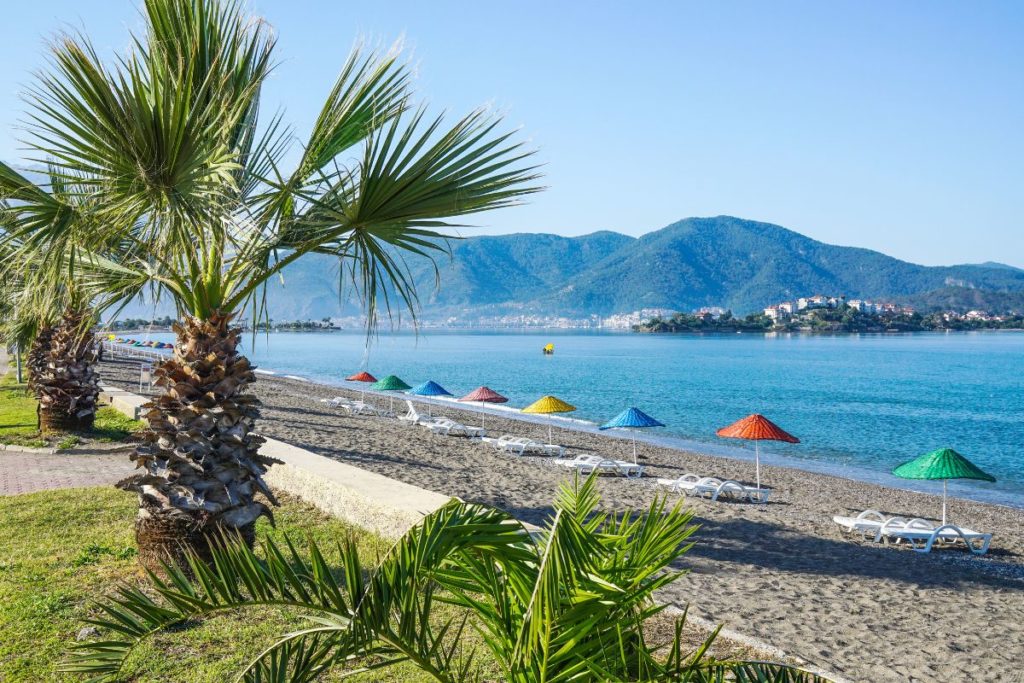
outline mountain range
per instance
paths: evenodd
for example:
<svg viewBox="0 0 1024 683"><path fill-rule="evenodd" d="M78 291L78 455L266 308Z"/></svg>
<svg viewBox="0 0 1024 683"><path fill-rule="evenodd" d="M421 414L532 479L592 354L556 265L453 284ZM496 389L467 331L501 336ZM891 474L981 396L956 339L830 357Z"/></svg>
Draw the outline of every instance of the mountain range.
<svg viewBox="0 0 1024 683"><path fill-rule="evenodd" d="M572 316L605 315L653 307L687 311L706 306L721 306L743 315L775 302L819 293L901 301L943 308L972 308L983 304L990 309L1024 306L1024 270L998 263L931 266L912 264L872 250L825 244L780 226L727 216L685 219L637 238L606 231L575 237L533 233L471 237L450 242L450 254L437 259L441 284L436 288L434 267L424 259L410 259L409 266L420 295L423 320L517 313ZM358 313L358 306L337 293L339 278L335 260L312 254L286 268L282 282L268 286L269 314L276 320L316 319ZM151 311L133 306L130 312L144 317Z"/></svg>

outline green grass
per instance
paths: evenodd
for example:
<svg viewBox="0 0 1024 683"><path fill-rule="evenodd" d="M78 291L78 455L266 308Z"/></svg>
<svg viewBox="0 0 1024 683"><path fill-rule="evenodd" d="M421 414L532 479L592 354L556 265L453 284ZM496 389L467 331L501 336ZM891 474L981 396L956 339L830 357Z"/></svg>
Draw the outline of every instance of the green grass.
<svg viewBox="0 0 1024 683"><path fill-rule="evenodd" d="M123 441L136 432L144 428L144 423L138 420L134 420L108 406L97 409L93 430L91 434L101 441L112 442Z"/></svg>
<svg viewBox="0 0 1024 683"><path fill-rule="evenodd" d="M0 381L0 443L9 443L30 446L40 446L44 445L38 434L37 425L36 400L26 392L26 384L17 384L15 375L9 371Z"/></svg>
<svg viewBox="0 0 1024 683"><path fill-rule="evenodd" d="M8 372L0 381L0 443L40 448L52 445L62 450L72 448L82 442L79 435L69 434L52 436L48 439L42 437L37 428L37 402L27 391L26 384L17 384L14 372ZM141 421L131 419L110 407L102 407L97 410L93 431L86 435L102 442L122 442L145 426Z"/></svg>
<svg viewBox="0 0 1024 683"><path fill-rule="evenodd" d="M74 641L83 617L96 614L92 600L110 593L119 582L142 583L143 576L136 561L132 526L137 498L112 488L100 487L0 497L0 626L0 679L6 683L76 680L56 671L68 645ZM278 610L254 609L239 615L221 616L147 642L129 661L125 679L138 683L145 681L227 682L262 649L273 643L278 635L308 624L298 616ZM285 531L297 540L312 537L324 548L336 547L334 540L357 530L294 499L286 499L276 512L277 530L261 520L258 534L279 539ZM358 681L430 681L407 664L352 679ZM357 539L368 563L385 552L391 543L361 531ZM324 681L335 681L341 677L328 675Z"/></svg>

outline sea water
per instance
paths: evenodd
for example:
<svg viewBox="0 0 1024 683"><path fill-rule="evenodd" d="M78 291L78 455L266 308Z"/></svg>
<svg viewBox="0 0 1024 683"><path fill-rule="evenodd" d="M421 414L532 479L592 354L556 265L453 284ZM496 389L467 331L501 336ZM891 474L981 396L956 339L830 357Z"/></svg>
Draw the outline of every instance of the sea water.
<svg viewBox="0 0 1024 683"><path fill-rule="evenodd" d="M997 478L997 483L951 482L950 491L956 495L1024 507L1024 332L934 333L887 335L652 335L625 333L514 333L425 331L418 334L384 334L369 341L362 333L271 333L246 338L246 351L261 369L344 386L343 378L365 368L378 377L394 373L411 385L432 379L459 396L483 384L510 398L508 407L522 407L549 393L576 406L574 427L600 423L633 405L668 425L664 430L647 430L640 438L737 457L752 455L743 445L715 437L715 430L753 412L762 413L802 440L800 444L762 443L762 457L766 461L925 491L940 491L939 483L903 481L888 474L896 465L939 447L950 445ZM544 355L541 348L551 341L555 354ZM168 335L151 335L153 339L169 341Z"/></svg>

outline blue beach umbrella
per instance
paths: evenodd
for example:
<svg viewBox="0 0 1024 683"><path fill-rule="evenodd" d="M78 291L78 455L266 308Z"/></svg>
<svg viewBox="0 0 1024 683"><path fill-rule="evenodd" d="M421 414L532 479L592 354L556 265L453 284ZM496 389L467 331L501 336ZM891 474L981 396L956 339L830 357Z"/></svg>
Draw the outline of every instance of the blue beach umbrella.
<svg viewBox="0 0 1024 683"><path fill-rule="evenodd" d="M445 396L453 395L434 381L427 381L409 390L407 393L411 395L428 397ZM428 417L430 408L428 403Z"/></svg>
<svg viewBox="0 0 1024 683"><path fill-rule="evenodd" d="M633 453L634 464L637 462L636 440L635 435L635 429L655 427L664 427L665 425L635 407L630 407L608 422L598 428L601 430L612 429L629 429L632 437Z"/></svg>

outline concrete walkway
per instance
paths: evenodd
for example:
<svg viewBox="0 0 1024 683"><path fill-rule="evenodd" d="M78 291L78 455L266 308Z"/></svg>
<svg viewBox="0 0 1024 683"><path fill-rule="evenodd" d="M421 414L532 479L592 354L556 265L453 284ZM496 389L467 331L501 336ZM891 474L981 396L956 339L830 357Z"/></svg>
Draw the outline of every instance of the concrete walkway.
<svg viewBox="0 0 1024 683"><path fill-rule="evenodd" d="M115 483L132 473L134 466L124 452L80 452L49 454L41 454L10 450L0 451L0 496L21 494L45 490L84 487ZM0 378L8 372L9 357L6 348L0 344Z"/></svg>
<svg viewBox="0 0 1024 683"><path fill-rule="evenodd" d="M0 451L0 495L14 495L45 490L94 486L115 483L132 473L135 465L129 461L126 452L96 454L79 452L73 453L39 454L16 451Z"/></svg>

